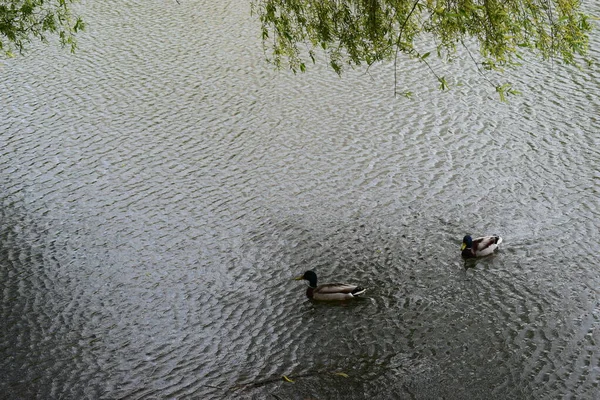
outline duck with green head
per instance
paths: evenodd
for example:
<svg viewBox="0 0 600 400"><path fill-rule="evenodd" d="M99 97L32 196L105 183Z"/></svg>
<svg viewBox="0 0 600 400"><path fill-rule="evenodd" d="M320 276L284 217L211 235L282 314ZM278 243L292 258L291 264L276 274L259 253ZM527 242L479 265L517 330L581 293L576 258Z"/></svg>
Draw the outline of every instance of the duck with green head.
<svg viewBox="0 0 600 400"><path fill-rule="evenodd" d="M462 257L467 258L483 257L491 254L498 249L499 244L502 243L502 238L496 235L480 237L474 239L469 235L465 235L461 247L461 253Z"/></svg>
<svg viewBox="0 0 600 400"><path fill-rule="evenodd" d="M308 286L306 294L309 299L317 300L332 301L349 300L355 298L361 294L365 293L366 289L353 284L337 283L333 283L317 285L317 276L314 271L308 270L301 276L294 278L296 280L304 280L308 281Z"/></svg>

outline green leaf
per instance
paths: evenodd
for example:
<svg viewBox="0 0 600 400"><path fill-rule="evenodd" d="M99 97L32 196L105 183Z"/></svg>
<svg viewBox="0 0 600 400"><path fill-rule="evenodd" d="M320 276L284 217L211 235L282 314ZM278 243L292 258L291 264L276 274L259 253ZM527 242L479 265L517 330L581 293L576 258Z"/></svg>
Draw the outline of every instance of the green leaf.
<svg viewBox="0 0 600 400"><path fill-rule="evenodd" d="M445 78L446 77L438 77L439 87L440 90L444 91L449 89L449 87Z"/></svg>
<svg viewBox="0 0 600 400"><path fill-rule="evenodd" d="M499 95L500 101L503 102L507 102L507 99L508 95L521 95L520 91L513 89L511 84L507 83L504 84L498 86L497 85L496 90Z"/></svg>

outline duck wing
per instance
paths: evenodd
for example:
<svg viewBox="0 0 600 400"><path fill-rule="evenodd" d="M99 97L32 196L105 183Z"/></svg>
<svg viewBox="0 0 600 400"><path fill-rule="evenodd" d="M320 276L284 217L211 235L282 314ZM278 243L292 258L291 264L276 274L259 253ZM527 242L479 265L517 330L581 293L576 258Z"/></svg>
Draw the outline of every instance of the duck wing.
<svg viewBox="0 0 600 400"><path fill-rule="evenodd" d="M341 283L331 283L327 284L321 285L315 290L321 293L326 294L341 293L348 294L352 294L357 289L364 290L356 285Z"/></svg>
<svg viewBox="0 0 600 400"><path fill-rule="evenodd" d="M329 284L325 284L318 287L308 296L316 300L339 300L343 301L352 299L364 293L367 290L356 285L339 283L333 283Z"/></svg>
<svg viewBox="0 0 600 400"><path fill-rule="evenodd" d="M485 255L490 254L495 250L502 241L502 238L498 236L487 236L483 237L480 237L473 240L472 248L477 255L481 256Z"/></svg>

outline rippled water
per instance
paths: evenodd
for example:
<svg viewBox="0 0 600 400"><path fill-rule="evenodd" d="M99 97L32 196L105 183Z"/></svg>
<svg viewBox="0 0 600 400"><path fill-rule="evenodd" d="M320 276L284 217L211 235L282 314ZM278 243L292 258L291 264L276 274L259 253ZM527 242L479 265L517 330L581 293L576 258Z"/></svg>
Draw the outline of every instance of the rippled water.
<svg viewBox="0 0 600 400"><path fill-rule="evenodd" d="M306 398L522 399L598 397L600 376L599 221L600 75L596 66L582 70L532 62L508 77L525 93L503 105L467 62L446 68L461 80L452 92L440 93L421 65L406 64L399 86L415 91L415 99L393 99L393 73L390 66L351 72L341 79L317 65L301 76L272 70L263 60L256 22L240 2L146 2L130 0L84 5L89 26L75 57L51 46L0 64L1 127L0 134L0 396L7 399ZM322 281L344 280L368 287L366 298L342 305L312 303L304 297L305 285L290 279L309 268L316 270ZM465 265L458 255L463 234L502 234L505 243L497 255ZM598 57L598 33L593 34L592 55Z"/></svg>

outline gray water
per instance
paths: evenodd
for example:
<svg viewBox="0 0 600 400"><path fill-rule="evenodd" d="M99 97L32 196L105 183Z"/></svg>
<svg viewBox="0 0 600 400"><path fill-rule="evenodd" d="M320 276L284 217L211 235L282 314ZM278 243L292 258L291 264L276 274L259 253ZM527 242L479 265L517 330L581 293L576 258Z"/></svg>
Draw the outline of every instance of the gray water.
<svg viewBox="0 0 600 400"><path fill-rule="evenodd" d="M350 71L341 79L322 65L310 66L306 75L278 72L264 62L257 23L245 2L111 0L85 3L82 12L89 25L74 56L53 46L36 46L25 56L1 62L0 77L0 397L8 399L269 399L515 399L600 398L600 305L599 301L600 75L596 66L582 70L533 60L501 79L514 83L524 94L504 105L468 59L451 66L437 65L439 72L455 78L452 92L437 92L435 80L423 65L401 62L398 89L414 91L413 99L393 98L393 65ZM313 268L322 281L354 282L369 288L363 300L339 305L312 303L305 296L305 284L290 279ZM505 239L499 254L464 264L458 252L464 234L500 234ZM592 57L599 58L599 35L592 36Z"/></svg>

